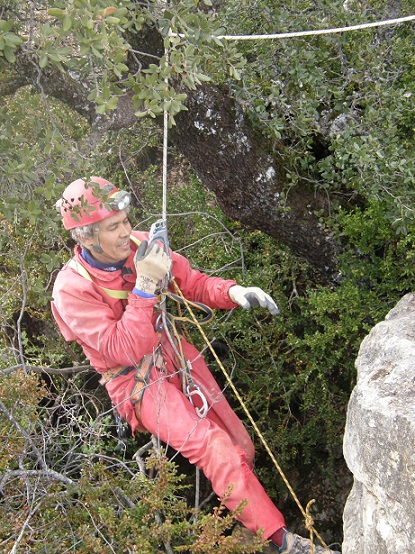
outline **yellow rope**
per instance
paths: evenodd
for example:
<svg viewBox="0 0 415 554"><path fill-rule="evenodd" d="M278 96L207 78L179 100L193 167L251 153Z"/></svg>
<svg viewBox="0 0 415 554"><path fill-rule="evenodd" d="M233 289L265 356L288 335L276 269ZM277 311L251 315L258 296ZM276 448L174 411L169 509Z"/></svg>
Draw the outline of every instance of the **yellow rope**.
<svg viewBox="0 0 415 554"><path fill-rule="evenodd" d="M173 275L170 282L172 282L176 292L183 300L195 324L215 359L244 411L274 464L301 512L305 521L305 525L309 532L312 545L312 549L311 554L314 554L313 534L317 537L323 546L327 548L326 544L314 527L314 522L309 512L311 506L316 500L311 500L307 505L306 511L303 507L296 494L276 459L264 437L250 413L243 399L236 388L218 356L217 355L204 331L182 293Z"/></svg>
<svg viewBox="0 0 415 554"><path fill-rule="evenodd" d="M305 520L305 525L310 534L311 548L311 554L314 554L313 534L317 536L323 546L327 549L327 546L321 537L314 528L314 522L309 512L311 505L316 501L312 500L307 504L306 511L303 507L280 466L261 432L255 422L241 396L232 381L229 375L217 355L190 306L189 303L183 295L173 275L171 280L177 293L183 301L192 319L223 373L226 379L266 450L300 510ZM164 109L163 160L163 213L162 217L166 222L167 212L167 168L168 146L168 114L166 109ZM168 65L169 61L169 52L167 48L165 50L165 64ZM168 78L166 78L165 83L168 87Z"/></svg>
<svg viewBox="0 0 415 554"><path fill-rule="evenodd" d="M310 536L311 548L311 553L309 554L314 554L314 544L313 535L316 534L325 547L326 546L322 540L317 534L314 528L314 521L311 515L310 514L310 509L312 504L314 504L315 500L311 499L307 504L305 512L305 524L306 528L309 532Z"/></svg>

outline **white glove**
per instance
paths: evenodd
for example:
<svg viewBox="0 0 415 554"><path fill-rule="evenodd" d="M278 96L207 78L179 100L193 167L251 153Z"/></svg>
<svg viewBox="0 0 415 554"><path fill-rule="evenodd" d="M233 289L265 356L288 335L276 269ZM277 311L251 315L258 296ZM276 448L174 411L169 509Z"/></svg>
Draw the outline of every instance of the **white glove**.
<svg viewBox="0 0 415 554"><path fill-rule="evenodd" d="M138 248L134 258L134 262L137 274L136 283L136 288L147 293L155 294L154 293L157 287L158 282L168 274L171 268L172 262L168 253L165 252L159 245L155 243L147 250L148 245L147 241L143 241Z"/></svg>
<svg viewBox="0 0 415 554"><path fill-rule="evenodd" d="M257 287L244 287L239 285L235 285L230 288L228 293L231 300L245 309L248 309L259 306L269 310L272 315L277 315L280 313L278 308L271 296L266 293L261 289Z"/></svg>

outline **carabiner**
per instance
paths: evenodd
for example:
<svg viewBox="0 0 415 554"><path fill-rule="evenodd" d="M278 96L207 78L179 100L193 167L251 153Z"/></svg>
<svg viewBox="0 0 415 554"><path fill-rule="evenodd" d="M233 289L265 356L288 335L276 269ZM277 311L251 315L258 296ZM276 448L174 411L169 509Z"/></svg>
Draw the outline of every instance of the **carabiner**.
<svg viewBox="0 0 415 554"><path fill-rule="evenodd" d="M195 408L195 412L201 419L205 418L208 412L209 407L205 396L202 392L198 386L193 384L192 386L187 386L186 395L191 403ZM193 400L193 396L197 396L201 399L202 403L202 408L195 407Z"/></svg>

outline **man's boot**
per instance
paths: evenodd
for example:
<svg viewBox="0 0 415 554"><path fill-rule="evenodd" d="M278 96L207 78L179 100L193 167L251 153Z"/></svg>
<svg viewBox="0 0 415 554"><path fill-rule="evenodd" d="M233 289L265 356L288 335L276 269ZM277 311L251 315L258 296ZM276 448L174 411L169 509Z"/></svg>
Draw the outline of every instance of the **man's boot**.
<svg viewBox="0 0 415 554"><path fill-rule="evenodd" d="M284 543L281 548L271 543L262 546L262 554L311 554L311 543L309 539L306 539L290 532L287 532L284 538ZM239 543L245 545L249 548L253 548L254 544L258 544L258 537L252 532L240 525L236 525L232 534L235 537L237 537ZM315 544L314 549L314 554L340 554L340 552L328 549ZM259 550L257 554L261 554Z"/></svg>
<svg viewBox="0 0 415 554"><path fill-rule="evenodd" d="M276 547L278 546L272 545L274 554L280 553L281 554L311 554L312 551L311 546L311 541L296 534L290 533L292 532L287 532L284 538L284 542L281 548ZM331 550L318 545L314 545L314 554L340 554L340 552Z"/></svg>

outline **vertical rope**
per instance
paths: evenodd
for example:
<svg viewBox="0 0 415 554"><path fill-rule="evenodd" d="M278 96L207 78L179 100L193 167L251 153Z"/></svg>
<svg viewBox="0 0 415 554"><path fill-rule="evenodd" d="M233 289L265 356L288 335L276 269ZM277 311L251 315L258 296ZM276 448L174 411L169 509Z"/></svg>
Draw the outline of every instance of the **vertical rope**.
<svg viewBox="0 0 415 554"><path fill-rule="evenodd" d="M162 218L165 222L167 217L167 175L168 153L168 113L166 108L164 108L163 115L163 165L162 180L163 186L162 209ZM168 67L169 61L169 52L167 46L165 49L165 66ZM167 93L168 90L168 77L166 76L164 80L165 84L165 89Z"/></svg>

